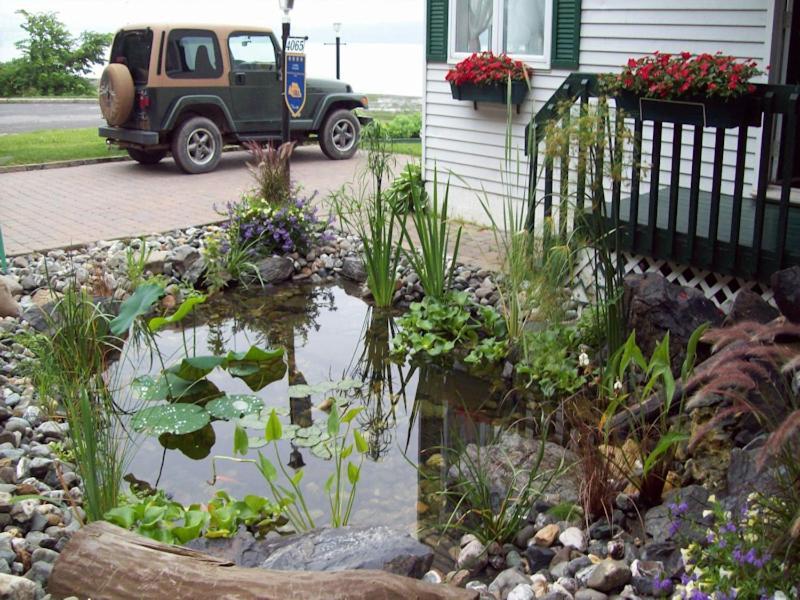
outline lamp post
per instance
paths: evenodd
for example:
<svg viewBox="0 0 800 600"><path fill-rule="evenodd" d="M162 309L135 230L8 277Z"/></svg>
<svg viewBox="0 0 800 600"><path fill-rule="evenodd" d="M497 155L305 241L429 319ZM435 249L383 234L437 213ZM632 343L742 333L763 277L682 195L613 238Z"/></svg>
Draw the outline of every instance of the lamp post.
<svg viewBox="0 0 800 600"><path fill-rule="evenodd" d="M336 49L336 78L337 80L341 79L340 72L340 50L341 46L347 44L342 44L340 35L342 23L336 21L333 25L333 29L335 33L335 44L325 43L326 46L335 45Z"/></svg>
<svg viewBox="0 0 800 600"><path fill-rule="evenodd" d="M282 24L282 35L283 87L282 119L281 124L281 131L282 143L290 142L289 115L289 109L285 99L286 87L286 52L288 40L290 33L290 20L289 13L292 9L294 4L294 0L279 0L280 7L283 13Z"/></svg>
<svg viewBox="0 0 800 600"><path fill-rule="evenodd" d="M340 74L340 53L341 39L340 35L341 27L341 23L336 21L333 25L333 28L336 35L335 39L336 51L336 79L339 80L341 79Z"/></svg>

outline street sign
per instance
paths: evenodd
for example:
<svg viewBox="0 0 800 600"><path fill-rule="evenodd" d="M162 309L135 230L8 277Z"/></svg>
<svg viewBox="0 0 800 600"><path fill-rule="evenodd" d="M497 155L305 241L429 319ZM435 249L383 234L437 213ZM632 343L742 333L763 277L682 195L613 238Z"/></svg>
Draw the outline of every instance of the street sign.
<svg viewBox="0 0 800 600"><path fill-rule="evenodd" d="M286 46L286 54L284 58L284 98L292 117L299 118L306 102L306 58L304 53L305 43L305 38L288 38Z"/></svg>

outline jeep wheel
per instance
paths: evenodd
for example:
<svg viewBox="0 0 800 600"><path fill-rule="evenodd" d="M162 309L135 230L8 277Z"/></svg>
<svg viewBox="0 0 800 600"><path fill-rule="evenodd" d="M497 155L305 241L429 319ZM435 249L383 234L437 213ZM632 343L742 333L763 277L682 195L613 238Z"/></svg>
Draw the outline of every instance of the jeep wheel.
<svg viewBox="0 0 800 600"><path fill-rule="evenodd" d="M328 158L338 160L351 158L357 150L360 133L360 125L358 120L351 111L340 109L330 114L327 118L319 135L321 149Z"/></svg>
<svg viewBox="0 0 800 600"><path fill-rule="evenodd" d="M219 129L213 121L204 117L194 117L183 123L173 137L171 145L173 158L179 167L186 173L195 174L208 172L216 168L221 156L222 146L222 139Z"/></svg>
<svg viewBox="0 0 800 600"><path fill-rule="evenodd" d="M154 165L160 162L167 154L166 150L152 150L148 151L134 148L128 148L127 151L131 158L141 164L148 165Z"/></svg>

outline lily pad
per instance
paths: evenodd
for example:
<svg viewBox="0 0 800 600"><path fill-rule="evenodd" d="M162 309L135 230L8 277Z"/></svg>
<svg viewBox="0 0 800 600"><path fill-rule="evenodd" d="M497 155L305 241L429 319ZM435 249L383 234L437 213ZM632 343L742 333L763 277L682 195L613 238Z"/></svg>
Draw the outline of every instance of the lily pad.
<svg viewBox="0 0 800 600"><path fill-rule="evenodd" d="M243 380L251 390L258 391L270 383L281 380L285 375L287 367L283 359L285 353L283 348L266 350L253 346L246 352L229 352L225 359L225 366L230 374Z"/></svg>
<svg viewBox="0 0 800 600"><path fill-rule="evenodd" d="M113 334L119 336L125 333L129 330L136 318L148 313L154 304L164 294L164 289L162 285L158 284L145 284L137 287L133 294L121 304L119 314L110 323L110 329Z"/></svg>
<svg viewBox="0 0 800 600"><path fill-rule="evenodd" d="M155 317L148 322L148 327L151 332L156 332L165 326L177 323L184 319L194 307L198 304L205 302L207 296L201 295L194 295L188 297L173 314L166 317Z"/></svg>
<svg viewBox="0 0 800 600"><path fill-rule="evenodd" d="M163 433L158 438L160 444L165 448L172 450L177 449L190 459L197 460L201 460L208 457L216 440L214 429L210 423L200 429L191 433L180 435L169 433Z"/></svg>
<svg viewBox="0 0 800 600"><path fill-rule="evenodd" d="M180 364L171 367L166 371L173 373L184 380L195 381L203 378L217 367L223 364L225 357L215 356L199 356L184 358Z"/></svg>
<svg viewBox="0 0 800 600"><path fill-rule="evenodd" d="M178 403L180 404L165 404L143 408L134 415L131 422L134 429L143 432L153 435L159 435L164 433L185 434L200 430L208 424L210 420L209 414L203 407L193 404Z"/></svg>
<svg viewBox="0 0 800 600"><path fill-rule="evenodd" d="M332 457L332 453L327 443L321 443L316 445L311 448L311 453L321 459L326 460L330 460Z"/></svg>
<svg viewBox="0 0 800 600"><path fill-rule="evenodd" d="M290 398L300 398L320 394L324 394L332 390L343 391L347 391L358 388L363 387L363 382L355 379L345 379L338 381L326 381L315 384L303 384L290 386L288 389L288 394Z"/></svg>
<svg viewBox="0 0 800 600"><path fill-rule="evenodd" d="M258 415L264 407L262 399L256 396L250 395L226 395L209 402L206 407L207 411L213 416L220 419L229 420L240 418L246 415Z"/></svg>
<svg viewBox="0 0 800 600"><path fill-rule="evenodd" d="M168 370L157 379L150 376L140 376L133 381L132 386L135 393L144 401L152 401L167 400L186 403L193 403L197 404L206 402L221 395L219 388L211 382L205 379L190 381L183 378Z"/></svg>

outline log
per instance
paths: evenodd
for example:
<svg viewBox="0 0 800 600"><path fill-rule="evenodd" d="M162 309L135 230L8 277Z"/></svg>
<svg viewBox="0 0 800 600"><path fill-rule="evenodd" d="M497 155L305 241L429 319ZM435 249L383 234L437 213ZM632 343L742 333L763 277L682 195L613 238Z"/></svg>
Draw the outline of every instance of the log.
<svg viewBox="0 0 800 600"><path fill-rule="evenodd" d="M234 600L298 600L302 599L349 600L478 600L477 592L444 585L436 585L376 570L329 571L324 572L278 571L238 567L229 562L186 548L160 543L105 522L95 522L76 532L55 563L47 591L59 600L73 595L81 599L108 600L196 600L200 598Z"/></svg>

